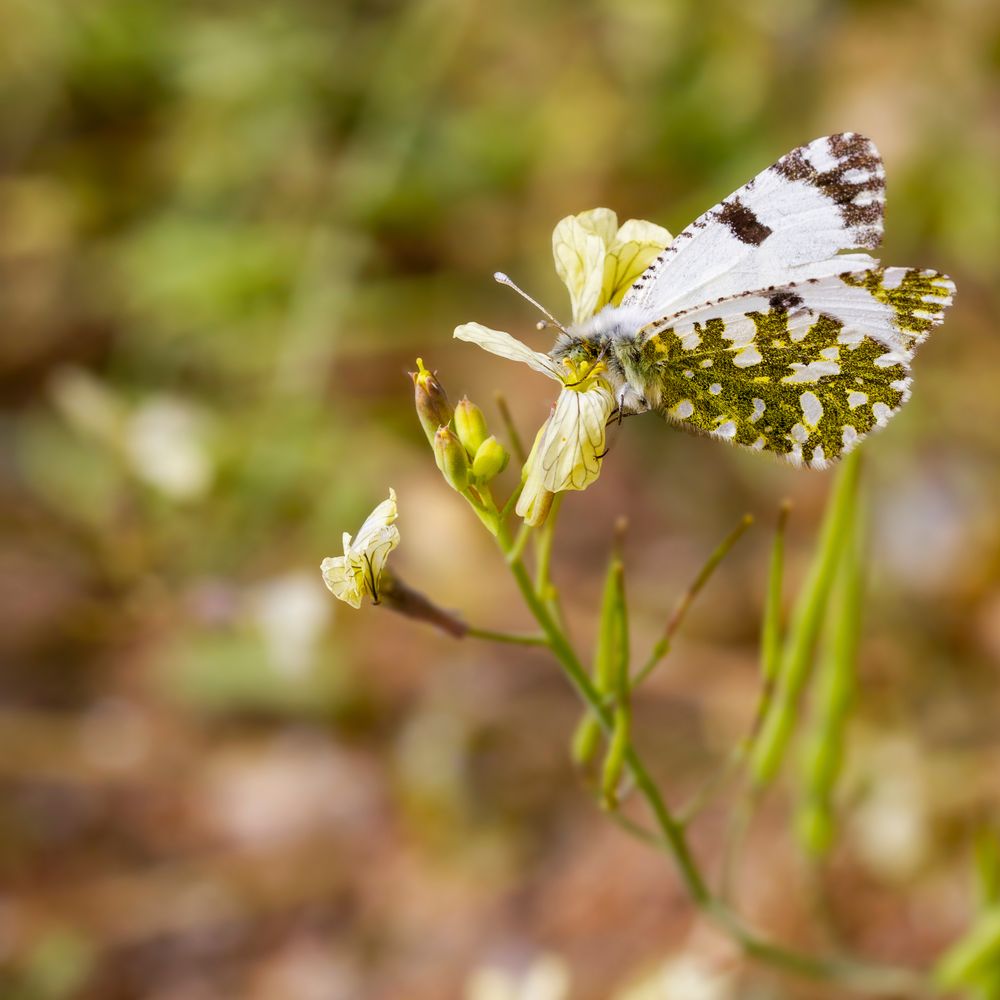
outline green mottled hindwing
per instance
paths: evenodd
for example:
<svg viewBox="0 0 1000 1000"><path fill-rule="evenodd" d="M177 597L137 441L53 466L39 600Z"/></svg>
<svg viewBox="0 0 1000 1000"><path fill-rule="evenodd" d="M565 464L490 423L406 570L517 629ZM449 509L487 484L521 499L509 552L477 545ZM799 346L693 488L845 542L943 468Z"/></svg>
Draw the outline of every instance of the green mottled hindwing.
<svg viewBox="0 0 1000 1000"><path fill-rule="evenodd" d="M909 396L909 366L914 347L941 318L955 288L948 278L934 271L879 267L736 296L657 321L640 331L636 369L651 403L668 418L689 430L710 434L747 447L783 455L791 461L821 467L840 457L875 427L884 425Z"/></svg>

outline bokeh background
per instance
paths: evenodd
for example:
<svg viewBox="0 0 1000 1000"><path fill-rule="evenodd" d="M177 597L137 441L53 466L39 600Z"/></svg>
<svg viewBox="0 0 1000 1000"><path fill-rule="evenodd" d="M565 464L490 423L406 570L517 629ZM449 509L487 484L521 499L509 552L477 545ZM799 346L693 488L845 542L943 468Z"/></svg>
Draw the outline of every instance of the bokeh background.
<svg viewBox="0 0 1000 1000"><path fill-rule="evenodd" d="M472 318L546 344L527 305L489 279L501 267L562 316L569 308L550 262L550 230L561 216L600 204L677 230L792 146L833 130L862 130L879 143L889 175L885 261L948 271L960 288L950 319L919 352L913 401L866 449L872 583L836 853L819 873L805 867L790 824L798 782L795 761L754 827L737 884L742 910L780 939L824 951L832 934L861 955L925 966L974 911L970 842L1000 802L1000 290L1000 7L990 2L592 0L356 2L139 0L6 0L0 7L0 513L0 995L18 1000L347 1000L653 998L704 1000L835 995L746 965L697 921L668 862L606 822L566 758L578 707L544 654L452 640L379 609L333 606L317 568L392 485L399 495L402 542L393 563L407 580L483 627L528 627L489 538L439 477L411 408L413 358L421 354L456 398L467 392L495 422L494 390L506 392L523 434L532 435L550 404L546 381L450 339L454 325ZM673 803L699 785L746 730L757 690L756 644L772 518L790 496L789 594L801 578L831 478L680 434L647 417L621 427L599 483L565 503L554 569L575 635L589 644L612 521L626 513L634 646L645 649L698 564L745 511L759 519L695 606L676 649L640 699L637 736ZM716 872L729 808L724 798L693 830L705 869Z"/></svg>

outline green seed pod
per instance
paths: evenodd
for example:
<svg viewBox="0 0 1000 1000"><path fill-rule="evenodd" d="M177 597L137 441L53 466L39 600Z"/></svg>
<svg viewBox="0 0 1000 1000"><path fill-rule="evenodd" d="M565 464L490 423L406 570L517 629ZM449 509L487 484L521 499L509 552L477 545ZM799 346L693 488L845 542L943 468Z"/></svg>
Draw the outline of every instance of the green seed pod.
<svg viewBox="0 0 1000 1000"><path fill-rule="evenodd" d="M415 388L415 405L418 417L429 442L433 445L435 433L439 427L448 425L452 420L454 413L443 388L434 373L425 369L422 359L417 358L418 371L410 373Z"/></svg>
<svg viewBox="0 0 1000 1000"><path fill-rule="evenodd" d="M509 459L509 454L493 435L484 440L475 453L472 465L472 471L474 476L483 482L488 482L501 473L507 466Z"/></svg>
<svg viewBox="0 0 1000 1000"><path fill-rule="evenodd" d="M485 417L480 409L465 396L457 405L454 412L455 429L459 439L466 449L470 457L474 457L489 435Z"/></svg>
<svg viewBox="0 0 1000 1000"><path fill-rule="evenodd" d="M588 712L582 716L573 735L571 745L571 755L574 762L581 767L590 763L598 748L601 736L600 725L595 717Z"/></svg>
<svg viewBox="0 0 1000 1000"><path fill-rule="evenodd" d="M612 810L618 807L618 788L624 770L625 756L630 742L631 720L631 710L628 704L621 703L616 706L614 714L614 723L607 752L602 769L602 803L604 808Z"/></svg>
<svg viewBox="0 0 1000 1000"><path fill-rule="evenodd" d="M447 482L458 492L465 492L469 483L470 465L465 449L454 432L448 426L442 426L437 429L433 441L433 446L436 464Z"/></svg>

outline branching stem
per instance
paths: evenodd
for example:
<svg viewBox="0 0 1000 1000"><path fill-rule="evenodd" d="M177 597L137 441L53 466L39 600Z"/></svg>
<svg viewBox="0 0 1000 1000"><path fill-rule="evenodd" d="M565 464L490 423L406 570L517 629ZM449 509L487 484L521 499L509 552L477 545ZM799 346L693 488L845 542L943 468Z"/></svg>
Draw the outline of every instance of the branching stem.
<svg viewBox="0 0 1000 1000"><path fill-rule="evenodd" d="M846 988L877 994L898 994L916 998L932 995L924 978L911 970L802 954L767 941L746 927L738 916L720 899L713 895L692 853L683 824L670 810L631 740L624 751L625 768L651 811L657 832L651 832L615 812L611 814L619 824L641 839L661 848L671 857L692 900L707 919L738 943L747 956L781 969L820 981L835 982ZM505 525L501 525L497 541L525 602L541 628L567 679L608 736L613 733L613 713L596 688L572 646L536 589L530 575L521 558L513 553L514 544ZM738 538L748 524L742 523L723 545Z"/></svg>

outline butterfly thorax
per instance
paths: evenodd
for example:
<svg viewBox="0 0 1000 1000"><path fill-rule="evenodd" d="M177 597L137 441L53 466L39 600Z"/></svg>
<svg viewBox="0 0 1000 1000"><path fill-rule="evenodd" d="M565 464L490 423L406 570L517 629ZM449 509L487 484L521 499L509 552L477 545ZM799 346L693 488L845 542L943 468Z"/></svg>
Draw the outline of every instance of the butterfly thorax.
<svg viewBox="0 0 1000 1000"><path fill-rule="evenodd" d="M628 307L608 305L587 320L571 326L559 336L550 354L555 360L570 360L575 367L582 363L604 362L605 376L613 391L617 402L623 414L635 414L659 407L659 388L652 368L643 362L642 342L639 333L645 319L641 311Z"/></svg>

